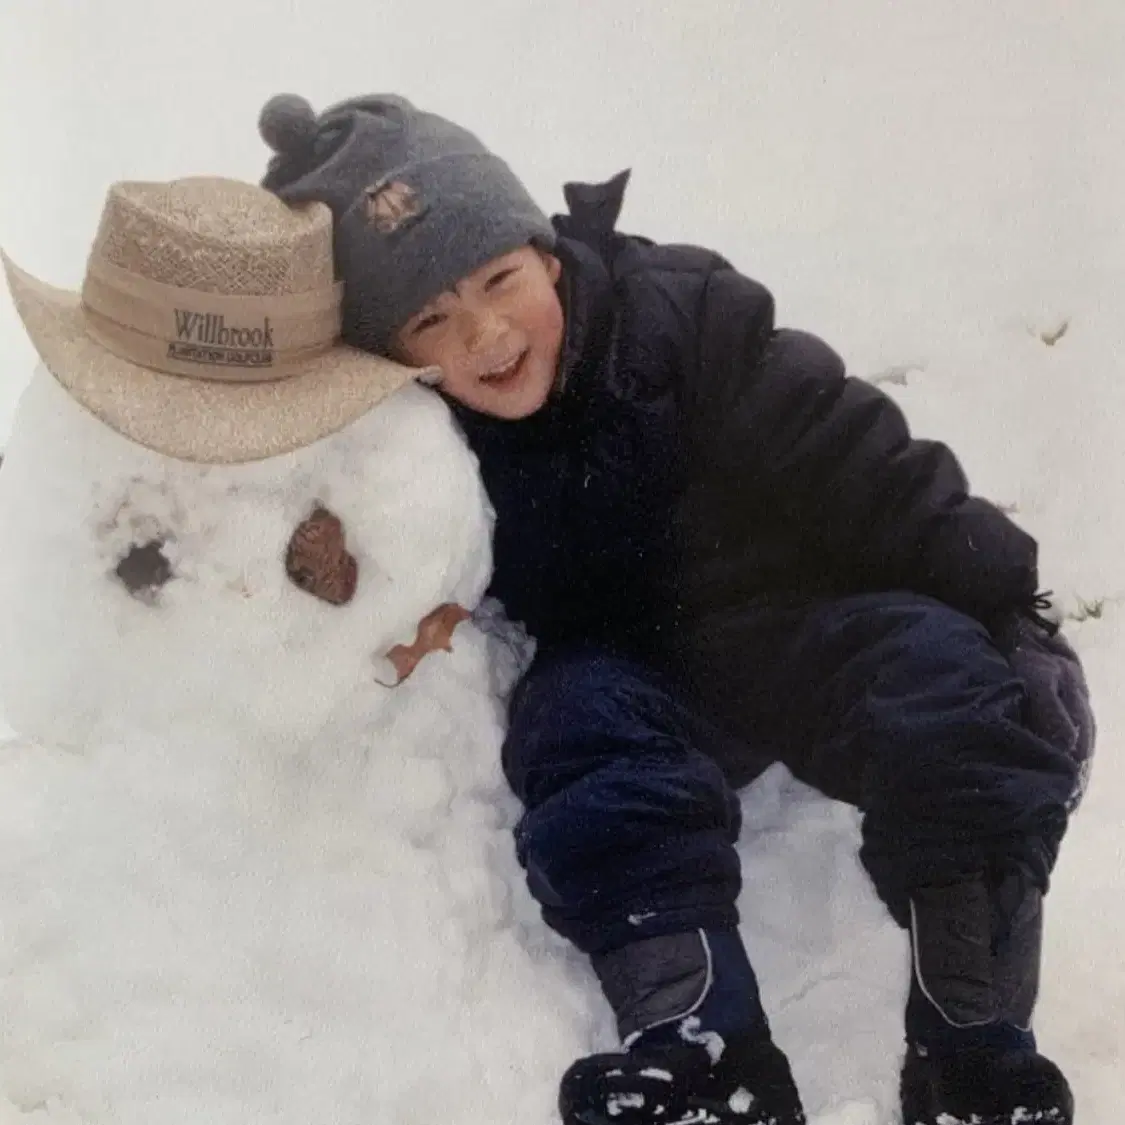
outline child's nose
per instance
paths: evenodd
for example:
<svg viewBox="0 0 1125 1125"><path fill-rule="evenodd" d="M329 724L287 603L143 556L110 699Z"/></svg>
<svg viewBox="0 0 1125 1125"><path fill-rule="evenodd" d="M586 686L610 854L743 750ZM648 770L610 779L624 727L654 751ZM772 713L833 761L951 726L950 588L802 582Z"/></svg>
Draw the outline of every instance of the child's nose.
<svg viewBox="0 0 1125 1125"><path fill-rule="evenodd" d="M503 325L500 319L495 314L485 311L470 316L466 336L467 342L471 350L476 351L484 350L498 342L503 334Z"/></svg>

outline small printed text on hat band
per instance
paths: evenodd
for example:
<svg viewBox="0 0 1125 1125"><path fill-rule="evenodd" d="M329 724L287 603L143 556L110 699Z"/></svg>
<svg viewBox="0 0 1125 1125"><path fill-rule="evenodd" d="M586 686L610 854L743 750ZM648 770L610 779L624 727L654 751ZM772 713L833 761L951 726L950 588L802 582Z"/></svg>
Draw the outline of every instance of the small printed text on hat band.
<svg viewBox="0 0 1125 1125"><path fill-rule="evenodd" d="M194 378L233 382L273 380L300 373L307 365L339 343L342 289L338 283L295 294L263 295L231 295L158 284L102 261L90 262L81 297L89 332L105 347L123 359L160 372Z"/></svg>
<svg viewBox="0 0 1125 1125"><path fill-rule="evenodd" d="M182 361L224 366L267 367L274 362L273 333L270 318L265 316L260 327L227 326L225 315L195 312L176 308L174 312L177 339L169 342L168 349L169 358Z"/></svg>

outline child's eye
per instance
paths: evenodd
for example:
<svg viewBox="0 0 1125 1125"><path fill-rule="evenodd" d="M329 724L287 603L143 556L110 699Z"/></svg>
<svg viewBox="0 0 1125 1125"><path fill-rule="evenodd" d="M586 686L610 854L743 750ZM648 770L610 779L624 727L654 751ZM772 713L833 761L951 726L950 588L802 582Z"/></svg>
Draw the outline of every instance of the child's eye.
<svg viewBox="0 0 1125 1125"><path fill-rule="evenodd" d="M413 326L412 333L414 336L422 333L429 329L434 327L443 322L445 318L443 314L435 313L424 317Z"/></svg>
<svg viewBox="0 0 1125 1125"><path fill-rule="evenodd" d="M518 272L519 267L513 266L501 270L491 276L486 283L486 289L492 289L513 275Z"/></svg>

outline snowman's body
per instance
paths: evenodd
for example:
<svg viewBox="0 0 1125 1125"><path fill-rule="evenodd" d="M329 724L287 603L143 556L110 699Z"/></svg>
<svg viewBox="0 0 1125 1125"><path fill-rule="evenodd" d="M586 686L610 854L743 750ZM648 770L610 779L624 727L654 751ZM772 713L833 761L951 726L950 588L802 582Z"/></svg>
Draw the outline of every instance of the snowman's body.
<svg viewBox="0 0 1125 1125"><path fill-rule="evenodd" d="M0 707L21 738L0 757L0 1120L111 1122L349 1122L374 1124L548 1122L559 1070L606 1025L587 971L540 923L513 855L511 830L519 811L499 772L504 693L518 667L509 648L468 621L394 689L377 682L388 650L414 640L419 621L445 602L476 608L490 577L490 514L473 458L438 397L409 386L339 434L286 457L242 466L202 467L167 459L132 444L93 419L40 369L22 400L0 472ZM343 605L322 601L289 579L284 560L295 529L318 507L337 516L359 571L354 596Z"/></svg>

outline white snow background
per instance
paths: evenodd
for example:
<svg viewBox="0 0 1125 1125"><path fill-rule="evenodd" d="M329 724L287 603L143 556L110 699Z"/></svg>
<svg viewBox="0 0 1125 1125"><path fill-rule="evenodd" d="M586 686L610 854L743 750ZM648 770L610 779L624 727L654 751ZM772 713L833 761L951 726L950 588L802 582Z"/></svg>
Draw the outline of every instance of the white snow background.
<svg viewBox="0 0 1125 1125"><path fill-rule="evenodd" d="M197 0L187 9L126 0L85 7L56 0L5 0L0 6L0 242L24 266L57 283L76 285L109 181L215 172L257 179L264 160L254 118L270 93L293 88L318 105L362 91L393 90L464 121L511 161L546 207L561 207L560 183L635 170L621 226L644 235L713 245L776 292L780 322L817 331L904 405L918 434L950 440L975 482L1041 539L1043 581L1059 595L1090 676L1102 729L1092 788L1066 842L1050 898L1038 1037L1073 1079L1083 1125L1115 1125L1119 1115L1125 1016L1125 766L1121 763L1125 496L1119 432L1125 422L1124 9L1115 0L895 3L891 0L670 3L633 0L478 0L477 4L288 0ZM517 873L506 833L517 811L498 777L496 705L470 692L462 709L430 716L443 735L421 756L324 745L314 754L280 755L258 732L207 720L85 748L8 741L0 751L0 1125L205 1122L549 1125L556 1077L575 1053L612 1042L607 1014L585 967L542 928ZM856 863L856 816L773 771L746 793L744 928L779 1042L789 1051L812 1119L827 1125L893 1123L907 957L902 935L885 920ZM35 364L6 297L0 299L4 431ZM411 685L480 674L488 652L469 630L452 657L420 669ZM89 666L74 699L114 697L110 660ZM193 754L178 753L188 732L206 736ZM0 659L16 669L22 656L0 640ZM416 1013L389 1030L381 1012ZM412 745L402 727L379 745ZM67 453L80 466L94 447ZM73 696L59 693L60 723Z"/></svg>

